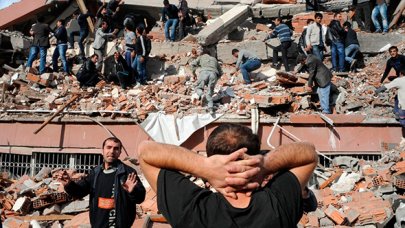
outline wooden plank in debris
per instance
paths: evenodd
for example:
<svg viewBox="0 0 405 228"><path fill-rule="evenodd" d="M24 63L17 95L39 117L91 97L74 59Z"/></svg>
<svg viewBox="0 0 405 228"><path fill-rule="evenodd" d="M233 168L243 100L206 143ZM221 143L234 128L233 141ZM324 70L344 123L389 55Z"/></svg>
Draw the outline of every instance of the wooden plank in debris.
<svg viewBox="0 0 405 228"><path fill-rule="evenodd" d="M36 220L37 221L51 221L66 220L70 220L75 216L73 215L67 215L61 214L59 215L49 215L31 216L15 216L14 218L21 220L28 221Z"/></svg>
<svg viewBox="0 0 405 228"><path fill-rule="evenodd" d="M88 12L88 10L83 0L76 0L77 3L82 13L84 13ZM91 32L94 33L95 30L94 25L91 19L91 18L88 17L87 19L89 26Z"/></svg>
<svg viewBox="0 0 405 228"><path fill-rule="evenodd" d="M331 183L342 175L343 171L340 169L338 169L331 177L320 185L319 189L323 189L330 185Z"/></svg>

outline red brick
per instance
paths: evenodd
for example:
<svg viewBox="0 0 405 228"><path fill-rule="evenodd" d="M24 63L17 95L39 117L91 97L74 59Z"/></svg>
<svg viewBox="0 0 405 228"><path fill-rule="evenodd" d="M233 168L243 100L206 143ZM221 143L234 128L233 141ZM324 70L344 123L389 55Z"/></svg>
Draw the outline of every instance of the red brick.
<svg viewBox="0 0 405 228"><path fill-rule="evenodd" d="M346 219L344 214L343 214L334 207L331 205L324 211L327 216L336 224L341 225L345 223L347 219Z"/></svg>
<svg viewBox="0 0 405 228"><path fill-rule="evenodd" d="M307 92L306 91L305 87L294 87L290 89L290 92L297 94L303 93Z"/></svg>
<svg viewBox="0 0 405 228"><path fill-rule="evenodd" d="M164 77L164 84L168 85L172 85L180 83L185 83L187 78L185 77L187 76L180 76L175 75L171 76L168 76Z"/></svg>

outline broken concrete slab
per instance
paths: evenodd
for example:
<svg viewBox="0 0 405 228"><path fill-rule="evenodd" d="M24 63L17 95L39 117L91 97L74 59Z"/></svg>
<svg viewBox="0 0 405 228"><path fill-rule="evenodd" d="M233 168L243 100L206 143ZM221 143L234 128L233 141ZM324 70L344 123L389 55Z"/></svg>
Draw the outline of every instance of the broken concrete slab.
<svg viewBox="0 0 405 228"><path fill-rule="evenodd" d="M393 32L387 33L383 35L380 33L367 33L359 32L357 34L360 45L360 51L363 53L380 53L386 51L390 46L397 45L400 43L405 42L405 36L402 34L395 32Z"/></svg>
<svg viewBox="0 0 405 228"><path fill-rule="evenodd" d="M247 19L250 15L250 7L246 5L237 5L218 18L212 23L208 25L197 35L197 39L200 44L204 46L208 46L216 43L220 40L226 35L235 29L239 25Z"/></svg>
<svg viewBox="0 0 405 228"><path fill-rule="evenodd" d="M74 213L80 212L87 211L89 206L89 197L86 197L82 199L84 200L78 200L64 204L61 208L61 213L64 214Z"/></svg>
<svg viewBox="0 0 405 228"><path fill-rule="evenodd" d="M192 50L192 48L197 48L198 45L194 43L182 42L152 42L152 46L151 53L152 55L167 56L172 56L180 54L184 54L184 55Z"/></svg>

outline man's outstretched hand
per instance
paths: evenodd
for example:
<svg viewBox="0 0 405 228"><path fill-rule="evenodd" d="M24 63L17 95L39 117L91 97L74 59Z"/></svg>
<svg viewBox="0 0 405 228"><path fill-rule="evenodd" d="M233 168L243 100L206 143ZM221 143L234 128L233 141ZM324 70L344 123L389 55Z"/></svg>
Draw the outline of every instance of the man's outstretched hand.
<svg viewBox="0 0 405 228"><path fill-rule="evenodd" d="M127 178L126 182L123 184L122 185L122 186L124 189L125 190L129 193L131 193L134 189L137 183L136 174L134 173L130 173Z"/></svg>
<svg viewBox="0 0 405 228"><path fill-rule="evenodd" d="M225 196L237 198L235 191L245 190L246 191L253 190L259 187L256 176L260 170L260 166L263 160L261 155L253 156L249 156L244 153L248 150L246 148L242 148L229 155L215 155L207 158L207 172L209 173L207 177L208 182L219 192Z"/></svg>

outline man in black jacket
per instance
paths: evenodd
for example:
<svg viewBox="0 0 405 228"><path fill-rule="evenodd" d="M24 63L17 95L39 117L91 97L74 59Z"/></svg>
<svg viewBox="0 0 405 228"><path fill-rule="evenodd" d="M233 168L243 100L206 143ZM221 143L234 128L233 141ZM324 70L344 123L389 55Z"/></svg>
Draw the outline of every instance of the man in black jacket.
<svg viewBox="0 0 405 228"><path fill-rule="evenodd" d="M303 55L299 55L297 58L297 62L307 67L309 73L309 77L307 86L307 90L312 91L314 87L316 87L320 102L321 108L323 113L327 114L331 114L330 105L330 96L332 83L331 82L332 74L328 68L323 64L321 60L314 55L311 54L307 56ZM314 84L315 81L315 86Z"/></svg>
<svg viewBox="0 0 405 228"><path fill-rule="evenodd" d="M356 32L351 28L351 26L350 22L346 21L343 25L346 34L345 35L345 60L349 63L350 67L350 71L354 71L357 60L355 58L360 48L359 43Z"/></svg>
<svg viewBox="0 0 405 228"><path fill-rule="evenodd" d="M79 70L76 76L78 81L80 82L80 87L87 86L94 86L99 82L98 78L99 74L96 68L96 64L98 60L98 54L94 54L88 58Z"/></svg>
<svg viewBox="0 0 405 228"><path fill-rule="evenodd" d="M66 59L67 43L68 38L66 29L64 25L64 20L58 20L57 23L57 28L55 32L54 31L54 35L57 39L57 46L54 51L52 56L53 70L54 72L58 72L58 59L60 56L62 63L65 74L66 73L70 72L69 71Z"/></svg>
<svg viewBox="0 0 405 228"><path fill-rule="evenodd" d="M145 197L145 189L137 175L135 170L125 165L118 159L121 153L122 143L118 138L112 137L105 139L102 145L102 150L104 162L91 171L87 177L77 182L70 181L66 172L59 175L59 180L64 186L67 193L72 196L81 198L90 193L90 222L92 227L121 227L119 228L131 227L135 219L136 211L136 205L144 201Z"/></svg>
<svg viewBox="0 0 405 228"><path fill-rule="evenodd" d="M40 16L37 20L37 23L33 25L30 31L30 34L34 37L33 42L30 50L29 57L27 62L26 67L31 68L33 62L36 58L39 51L40 54L40 61L39 74L45 73L46 59L47 50L50 46L49 39L50 29L48 24L43 23L45 18L41 17Z"/></svg>
<svg viewBox="0 0 405 228"><path fill-rule="evenodd" d="M92 15L88 13L88 12L84 14L76 12L73 16L76 17L80 28L80 31L72 31L69 35L70 40L69 41L69 48L73 48L74 46L74 38L75 36L79 36L79 40L78 43L80 51L79 55L83 58L85 58L84 45L83 46L84 39L86 39L89 34L89 27L87 19L88 17L92 17Z"/></svg>
<svg viewBox="0 0 405 228"><path fill-rule="evenodd" d="M118 82L121 86L121 88L125 89L132 83L132 79L130 74L129 73L129 68L125 60L117 50L114 54L114 61L112 67L112 71L109 75L108 77L108 81Z"/></svg>
<svg viewBox="0 0 405 228"><path fill-rule="evenodd" d="M330 22L329 27L329 32L331 43L331 51L332 65L332 69L333 71L342 72L344 71L344 61L345 57L344 48L344 31L341 25L341 22L342 18L341 13L337 12L334 15L334 19Z"/></svg>

